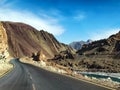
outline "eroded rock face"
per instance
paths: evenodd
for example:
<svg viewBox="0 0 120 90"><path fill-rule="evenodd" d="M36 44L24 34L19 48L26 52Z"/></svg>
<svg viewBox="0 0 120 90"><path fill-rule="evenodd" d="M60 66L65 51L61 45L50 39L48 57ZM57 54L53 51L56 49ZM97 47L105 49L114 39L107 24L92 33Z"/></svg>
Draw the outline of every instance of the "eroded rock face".
<svg viewBox="0 0 120 90"><path fill-rule="evenodd" d="M0 23L0 57L3 58L10 56L9 55L8 51L7 53L8 48L7 37L6 31L1 22Z"/></svg>
<svg viewBox="0 0 120 90"><path fill-rule="evenodd" d="M55 54L59 53L61 51L68 49L72 52L73 51L74 53L74 50L66 45L64 44L62 44L56 40L56 38L51 34L47 32L42 30L40 31L39 31L32 27L26 24L21 23L9 22L2 22L3 26L5 29L7 34L8 40L8 42L9 50L8 50L11 56L16 57L32 56L32 53L36 53L40 51L42 51L42 52L46 58L46 59L51 58L53 58Z"/></svg>

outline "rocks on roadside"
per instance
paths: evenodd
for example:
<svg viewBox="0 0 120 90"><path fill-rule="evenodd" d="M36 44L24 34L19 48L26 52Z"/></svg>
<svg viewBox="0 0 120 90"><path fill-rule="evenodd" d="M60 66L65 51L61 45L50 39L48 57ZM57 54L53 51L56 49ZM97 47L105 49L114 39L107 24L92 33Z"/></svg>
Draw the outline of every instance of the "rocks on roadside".
<svg viewBox="0 0 120 90"><path fill-rule="evenodd" d="M62 60L67 59L74 59L74 57L70 51L66 50L64 51L62 51L58 54L54 56L53 60L57 60L64 59Z"/></svg>
<svg viewBox="0 0 120 90"><path fill-rule="evenodd" d="M43 61L41 60L46 61L46 57L44 53L41 51L36 52L38 53L33 53L32 56L33 60L38 61Z"/></svg>

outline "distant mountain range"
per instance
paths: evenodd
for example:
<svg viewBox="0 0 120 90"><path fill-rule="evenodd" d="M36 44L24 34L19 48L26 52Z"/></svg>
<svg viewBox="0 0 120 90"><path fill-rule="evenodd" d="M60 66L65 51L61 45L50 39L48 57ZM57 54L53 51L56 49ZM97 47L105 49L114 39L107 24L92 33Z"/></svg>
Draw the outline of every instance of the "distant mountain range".
<svg viewBox="0 0 120 90"><path fill-rule="evenodd" d="M80 50L84 44L88 44L94 42L90 39L86 41L78 41L70 43L69 46L77 50Z"/></svg>

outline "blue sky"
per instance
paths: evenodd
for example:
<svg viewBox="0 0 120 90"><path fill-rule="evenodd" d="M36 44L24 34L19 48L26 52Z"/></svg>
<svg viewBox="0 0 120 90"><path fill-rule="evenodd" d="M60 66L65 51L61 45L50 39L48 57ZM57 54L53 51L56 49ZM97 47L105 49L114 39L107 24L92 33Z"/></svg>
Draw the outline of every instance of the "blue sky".
<svg viewBox="0 0 120 90"><path fill-rule="evenodd" d="M87 40L88 39L97 40L105 38L107 38L109 35L117 33L120 29L120 0L0 0L0 20L3 21L8 21L23 22L33 26L34 27L39 30L43 29L55 35L55 36L59 41L67 44L73 41Z"/></svg>

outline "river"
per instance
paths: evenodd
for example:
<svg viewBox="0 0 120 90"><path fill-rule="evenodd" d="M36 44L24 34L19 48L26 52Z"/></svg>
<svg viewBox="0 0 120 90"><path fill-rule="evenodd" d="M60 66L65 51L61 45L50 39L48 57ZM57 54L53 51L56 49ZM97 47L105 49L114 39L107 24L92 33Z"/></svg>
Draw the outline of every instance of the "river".
<svg viewBox="0 0 120 90"><path fill-rule="evenodd" d="M93 78L93 77L97 79L111 79L112 81L120 83L120 73L108 73L94 72L77 72L79 73L83 75L83 76L87 76L88 77Z"/></svg>

